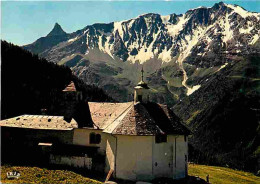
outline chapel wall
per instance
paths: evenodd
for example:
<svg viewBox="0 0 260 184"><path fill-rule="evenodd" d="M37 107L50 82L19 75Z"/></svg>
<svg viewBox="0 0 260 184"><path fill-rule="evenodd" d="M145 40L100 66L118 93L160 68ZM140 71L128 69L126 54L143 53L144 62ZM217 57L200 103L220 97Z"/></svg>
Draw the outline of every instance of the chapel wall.
<svg viewBox="0 0 260 184"><path fill-rule="evenodd" d="M101 154L105 155L106 150L107 138L108 134L103 133L102 130L93 129L87 128L76 128L78 129L74 129L73 140L73 144L83 146L88 146L99 147L98 152ZM100 134L101 136L101 142L98 144L91 144L90 141L90 135L91 133Z"/></svg>
<svg viewBox="0 0 260 184"><path fill-rule="evenodd" d="M188 158L188 141L185 142L184 135L178 135L176 139L176 168L174 176L175 179L183 178L186 177L187 164ZM186 154L186 159L185 157Z"/></svg>
<svg viewBox="0 0 260 184"><path fill-rule="evenodd" d="M134 136L118 135L117 138L117 144L116 167L116 177L118 178L130 180L151 180L153 179L152 170L152 156L153 136Z"/></svg>
<svg viewBox="0 0 260 184"><path fill-rule="evenodd" d="M116 170L115 166L115 162L117 145L116 146L117 142L117 138L116 137L109 134L105 134L106 136L106 146L105 150L106 152L105 169L105 173L109 173L110 170L113 171L113 175L115 178L115 170Z"/></svg>

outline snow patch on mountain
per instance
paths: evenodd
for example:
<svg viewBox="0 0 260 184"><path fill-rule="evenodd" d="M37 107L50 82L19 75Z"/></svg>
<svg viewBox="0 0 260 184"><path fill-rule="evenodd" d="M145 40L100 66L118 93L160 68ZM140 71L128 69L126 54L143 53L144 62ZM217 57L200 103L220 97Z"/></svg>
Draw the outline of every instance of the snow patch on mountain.
<svg viewBox="0 0 260 184"><path fill-rule="evenodd" d="M121 38L123 38L123 33L122 22L124 21L119 21L121 22L114 22L114 34L117 30Z"/></svg>
<svg viewBox="0 0 260 184"><path fill-rule="evenodd" d="M161 17L163 24L167 24L170 19L170 15L165 15L167 16L161 16Z"/></svg>
<svg viewBox="0 0 260 184"><path fill-rule="evenodd" d="M153 34L153 40L147 48L145 44L140 50L139 50L137 55L133 56L131 54L128 58L128 60L133 63L137 61L138 61L142 64L150 59L154 58L155 54L157 54L158 50L159 49L155 49L153 52L153 47L154 43L157 39L158 36L160 32L160 29L158 32ZM137 40L137 41L133 43L133 44L128 47L131 49L138 48L138 44L139 40Z"/></svg>
<svg viewBox="0 0 260 184"><path fill-rule="evenodd" d="M240 15L244 18L247 18L249 16L255 16L259 21L259 13L255 13L249 12L244 9L241 7L236 5L226 4L225 4L226 6L232 9L233 9L234 12Z"/></svg>
<svg viewBox="0 0 260 184"><path fill-rule="evenodd" d="M249 44L253 45L254 44L258 41L259 37L259 34L255 34L252 39L250 43Z"/></svg>
<svg viewBox="0 0 260 184"><path fill-rule="evenodd" d="M251 27L246 28L248 29L240 28L239 31L240 33L245 34L250 34L251 30L255 29L254 28L253 26Z"/></svg>
<svg viewBox="0 0 260 184"><path fill-rule="evenodd" d="M83 32L84 35L90 31L88 29Z"/></svg>
<svg viewBox="0 0 260 184"><path fill-rule="evenodd" d="M74 38L68 40L69 43L76 41L78 38L78 36Z"/></svg>
<svg viewBox="0 0 260 184"><path fill-rule="evenodd" d="M182 45L186 45L186 47L184 47L178 59L179 64L180 68L183 72L183 79L182 84L187 90L187 95L189 95L191 94L200 87L200 85L192 86L194 87L189 87L186 83L186 82L188 79L188 77L183 65L183 62L188 56L191 52L191 50L205 34L207 31L213 27L213 25L211 25L206 28L206 29L201 28L201 27L196 30L193 31L193 35L189 35L185 36L185 41L184 39ZM185 43L189 43L187 44Z"/></svg>
<svg viewBox="0 0 260 184"><path fill-rule="evenodd" d="M105 43L104 52L108 54L110 57L114 59L114 58L110 50L110 46L108 42L109 42L107 38L107 41Z"/></svg>
<svg viewBox="0 0 260 184"><path fill-rule="evenodd" d="M221 70L227 66L229 64L227 63L226 63L220 67L216 72L220 71Z"/></svg>
<svg viewBox="0 0 260 184"><path fill-rule="evenodd" d="M201 85L198 85L194 86L191 88L186 89L189 90L187 92L187 96L191 95L193 93L201 87Z"/></svg>
<svg viewBox="0 0 260 184"><path fill-rule="evenodd" d="M184 26L189 19L190 18L185 18L185 14L183 15L180 17L179 16L179 20L177 24L172 24L166 25L166 27L168 30L168 34L172 36L173 37L175 37L184 27Z"/></svg>
<svg viewBox="0 0 260 184"><path fill-rule="evenodd" d="M166 47L158 56L158 58L162 60L164 62L170 62L172 59L171 52L172 52L170 48L168 51Z"/></svg>
<svg viewBox="0 0 260 184"><path fill-rule="evenodd" d="M104 49L102 45L102 36L97 37L99 38L98 41L99 39L98 44L99 50L104 51Z"/></svg>
<svg viewBox="0 0 260 184"><path fill-rule="evenodd" d="M229 20L229 14L226 13L225 18L225 20L220 22L222 23L223 26L224 24L224 36L223 40L226 44L233 36L233 30L232 32Z"/></svg>
<svg viewBox="0 0 260 184"><path fill-rule="evenodd" d="M199 7L192 9L188 10L191 11L192 11L203 8L207 9L211 7L200 6Z"/></svg>
<svg viewBox="0 0 260 184"><path fill-rule="evenodd" d="M184 40L182 40L181 44L183 45L182 50L178 59L178 60L180 63L181 66L182 64L182 63L185 59L191 53L191 49L202 39L207 39L209 43L211 40L210 38L205 36L205 33L213 27L215 25L211 25L206 28L199 27L195 30L194 30L192 35L186 35Z"/></svg>
<svg viewBox="0 0 260 184"><path fill-rule="evenodd" d="M139 61L140 63L141 64L142 64L146 61L154 57L154 56L153 52L147 52L147 49L145 48L141 48L138 53L138 55L134 56L130 56L129 60L133 62L134 63L135 61Z"/></svg>

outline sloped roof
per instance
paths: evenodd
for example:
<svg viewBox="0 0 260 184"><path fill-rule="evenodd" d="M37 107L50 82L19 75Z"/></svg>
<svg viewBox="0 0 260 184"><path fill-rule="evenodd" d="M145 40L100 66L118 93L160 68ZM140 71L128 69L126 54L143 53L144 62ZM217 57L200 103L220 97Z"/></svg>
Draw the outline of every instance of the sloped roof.
<svg viewBox="0 0 260 184"><path fill-rule="evenodd" d="M72 91L77 91L75 85L73 81L71 81L69 85L63 90L63 92Z"/></svg>
<svg viewBox="0 0 260 184"><path fill-rule="evenodd" d="M113 122L127 109L133 104L132 102L122 103L102 103L92 102L88 102L91 115L93 121L95 126L100 129L104 129Z"/></svg>
<svg viewBox="0 0 260 184"><path fill-rule="evenodd" d="M164 134L164 132L157 126L155 121L154 120L150 115L146 109L141 103L136 103L138 104L133 105L131 109L127 112L120 122L114 129L111 133L114 134L133 135L147 135Z"/></svg>
<svg viewBox="0 0 260 184"><path fill-rule="evenodd" d="M145 135L168 134L177 134L186 135L191 133L181 122L181 121L167 106L150 102L145 104L143 103L139 103L133 104L133 102L129 102L127 103L89 103L91 113L94 124L107 133L125 135Z"/></svg>
<svg viewBox="0 0 260 184"><path fill-rule="evenodd" d="M23 115L12 118L3 120L0 121L0 126L9 127L27 128L36 129L42 129L61 130L71 130L75 128L78 128L78 126L77 122L73 119L69 122L65 121L63 116L59 116L35 115Z"/></svg>
<svg viewBox="0 0 260 184"><path fill-rule="evenodd" d="M149 102L151 103L144 104L145 107L148 111L151 116L162 130L164 132L168 134L183 134L185 135L190 134L190 130L184 125L183 125L181 120L178 116L173 113L173 111L168 108L167 105L165 105Z"/></svg>

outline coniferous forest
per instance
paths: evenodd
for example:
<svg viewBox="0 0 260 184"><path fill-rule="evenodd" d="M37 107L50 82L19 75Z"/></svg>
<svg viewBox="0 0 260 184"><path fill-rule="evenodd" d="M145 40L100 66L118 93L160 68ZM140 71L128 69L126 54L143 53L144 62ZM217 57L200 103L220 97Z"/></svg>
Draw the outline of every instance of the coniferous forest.
<svg viewBox="0 0 260 184"><path fill-rule="evenodd" d="M87 101L113 101L112 98L105 94L103 90L93 85L85 85L81 80L74 76L69 68L65 66L60 66L56 64L48 62L44 59L21 48L5 41L1 41L2 64L1 67L1 119L4 119L24 114L41 114L41 109L50 109L53 104L53 100L62 95L61 94L63 89L73 80L77 89L83 92L84 99Z"/></svg>

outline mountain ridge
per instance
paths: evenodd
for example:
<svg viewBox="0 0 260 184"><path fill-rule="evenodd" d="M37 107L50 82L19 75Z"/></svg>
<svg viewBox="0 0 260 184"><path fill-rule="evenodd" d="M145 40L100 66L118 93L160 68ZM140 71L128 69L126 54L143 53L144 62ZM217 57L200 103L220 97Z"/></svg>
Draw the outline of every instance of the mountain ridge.
<svg viewBox="0 0 260 184"><path fill-rule="evenodd" d="M231 61L232 54L241 55L245 54L249 49L254 49L254 45L259 41L259 37L260 13L253 13L245 10L239 6L226 4L221 1L210 8L200 7L195 9L189 10L184 14L177 15L173 13L169 15L164 16L154 13L150 13L144 14L132 19L117 22L105 23L97 23L61 37L49 45L41 47L39 40L30 45L23 47L33 52L38 48L40 56L44 57L49 61L61 64L69 65L76 74L87 83L96 83L101 77L104 81L103 73L97 72L94 78L88 74L104 65L108 68L110 74L105 75L110 78L108 82L98 82L98 85L109 93L114 93L116 86L123 84L122 89L117 92L117 100L122 101L126 101L131 99L133 85L138 82L140 75L125 70L131 70L136 71L141 69L140 65L144 65L148 82L152 82L152 87L158 87L149 78L160 77L164 95L160 95L154 98L162 103L166 103L165 95L171 97L170 104L174 104L184 96L190 95L201 87L200 81L206 75L200 74L199 78L196 69L206 70L211 75L227 66ZM158 76L162 69L173 66L175 71ZM84 65L85 61L89 61L87 65ZM125 83L130 85L129 87L124 85ZM45 38L49 41L49 37ZM109 83L113 80L113 84Z"/></svg>
<svg viewBox="0 0 260 184"><path fill-rule="evenodd" d="M66 35L67 34L58 23L55 23L54 27L53 28L49 34L48 33L47 37L50 36L62 35Z"/></svg>

